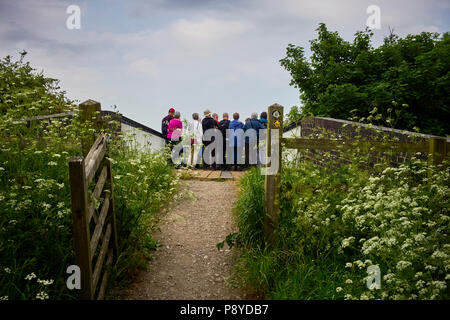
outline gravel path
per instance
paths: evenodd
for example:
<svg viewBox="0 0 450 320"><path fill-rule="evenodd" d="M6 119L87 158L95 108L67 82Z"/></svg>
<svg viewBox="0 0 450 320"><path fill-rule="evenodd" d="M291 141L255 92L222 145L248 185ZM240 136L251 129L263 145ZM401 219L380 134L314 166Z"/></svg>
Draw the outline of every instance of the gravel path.
<svg viewBox="0 0 450 320"><path fill-rule="evenodd" d="M228 234L237 230L232 215L232 207L237 197L237 186L235 182L197 181L188 180L183 182L182 192L193 193L193 197L187 197L174 203L174 206L163 219L160 232L155 233L153 238L163 245L155 252L155 258L149 261L150 270L140 272L132 286L117 297L121 299L244 299L248 296L245 293L228 285L226 280L230 274L233 265L235 254L235 249L229 250L227 245L220 251L216 248L217 243L223 241Z"/></svg>

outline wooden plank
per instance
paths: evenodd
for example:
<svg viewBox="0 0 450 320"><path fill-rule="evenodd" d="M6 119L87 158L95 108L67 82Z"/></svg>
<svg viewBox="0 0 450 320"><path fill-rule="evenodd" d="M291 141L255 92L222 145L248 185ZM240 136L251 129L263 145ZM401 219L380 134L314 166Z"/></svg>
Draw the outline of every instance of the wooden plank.
<svg viewBox="0 0 450 320"><path fill-rule="evenodd" d="M104 185L106 181L107 175L107 168L108 167L104 166L98 180L93 192L92 193L92 198L95 200L99 200L100 198L101 193L103 190ZM89 223L93 216L94 218L94 222L97 223L97 217L95 214L95 210L93 204L90 204L88 210L88 223Z"/></svg>
<svg viewBox="0 0 450 320"><path fill-rule="evenodd" d="M231 173L234 179L239 179L243 177L246 173L245 171L232 171Z"/></svg>
<svg viewBox="0 0 450 320"><path fill-rule="evenodd" d="M103 142L105 137L105 135L100 135L95 141L90 148L88 153L85 158L85 162L86 164L90 162L92 159L94 154L99 147Z"/></svg>
<svg viewBox="0 0 450 320"><path fill-rule="evenodd" d="M81 299L89 300L94 298L94 292L92 284L92 270L90 250L90 236L89 225L87 219L87 210L88 206L87 191L87 185L85 179L85 168L84 159L81 157L72 157L69 161L69 171L71 195L72 208L74 241L76 258L76 262L81 271L81 289L79 295Z"/></svg>
<svg viewBox="0 0 450 320"><path fill-rule="evenodd" d="M68 112L64 113L61 113L48 115L40 116L34 116L29 118L21 119L21 121L29 121L38 120L36 121L51 119L64 118L68 117L73 116L74 112Z"/></svg>
<svg viewBox="0 0 450 320"><path fill-rule="evenodd" d="M109 196L106 196L101 210L99 218L94 230L90 243L90 253L91 259L92 259L95 253L96 248L101 235L106 217L108 212L109 206Z"/></svg>
<svg viewBox="0 0 450 320"><path fill-rule="evenodd" d="M214 170L216 171L211 171L211 173L206 177L209 179L220 179L221 173L221 171L219 170Z"/></svg>
<svg viewBox="0 0 450 320"><path fill-rule="evenodd" d="M88 207L88 221L90 224L90 220L94 217L94 223L97 223L98 218L97 217L95 214L95 209L93 205L94 204L90 204Z"/></svg>
<svg viewBox="0 0 450 320"><path fill-rule="evenodd" d="M86 180L88 186L93 178L103 159L106 152L106 137L103 135L101 135L91 149L86 157L85 161L86 167L85 172L86 170Z"/></svg>
<svg viewBox="0 0 450 320"><path fill-rule="evenodd" d="M94 291L97 286L98 280L99 280L103 265L104 260L108 249L111 235L112 228L111 227L111 223L108 223L105 233L104 239L102 243L101 249L96 262L93 274L93 285Z"/></svg>
<svg viewBox="0 0 450 320"><path fill-rule="evenodd" d="M206 178L210 175L208 174L211 174L212 170L200 170L198 177L199 178Z"/></svg>
<svg viewBox="0 0 450 320"><path fill-rule="evenodd" d="M364 148L372 151L383 152L391 151L400 152L421 152L425 153L429 151L428 142L418 142L378 141L368 141L346 140L319 139L297 138L283 138L282 141L285 147L291 149L304 149L327 150L353 149L357 147Z"/></svg>
<svg viewBox="0 0 450 320"><path fill-rule="evenodd" d="M118 236L116 224L115 208L114 203L114 187L112 169L111 163L109 159L106 159L107 173L107 181L106 188L109 189L110 193L110 204L108 212L108 216L112 217L111 218L112 228L112 240L114 253L116 257L119 255L118 248Z"/></svg>
<svg viewBox="0 0 450 320"><path fill-rule="evenodd" d="M96 185L92 193L92 195L93 199L98 200L99 200L100 196L107 178L107 166L103 166L102 170Z"/></svg>
<svg viewBox="0 0 450 320"><path fill-rule="evenodd" d="M202 170L192 170L188 173L193 177L201 177L201 176L203 172Z"/></svg>
<svg viewBox="0 0 450 320"><path fill-rule="evenodd" d="M109 273L109 269L106 269L103 275L102 280L97 299L99 300L103 300L105 295L106 289ZM113 258L113 251L111 248L108 252L108 257L105 265L106 267L112 264Z"/></svg>
<svg viewBox="0 0 450 320"><path fill-rule="evenodd" d="M282 146L281 141L283 129L283 120L284 116L283 111L284 107L278 104L274 104L268 108L268 117L266 141L266 158L270 160L273 156L272 143L272 139L277 138L280 143L274 147L279 147L278 154L278 162L279 166L277 171L274 173L266 169L265 182L265 189L266 215L264 219L264 230L265 238L268 243L273 243L277 236L275 232L278 224L280 212L281 175L282 165ZM272 165L269 163L265 166L268 168Z"/></svg>

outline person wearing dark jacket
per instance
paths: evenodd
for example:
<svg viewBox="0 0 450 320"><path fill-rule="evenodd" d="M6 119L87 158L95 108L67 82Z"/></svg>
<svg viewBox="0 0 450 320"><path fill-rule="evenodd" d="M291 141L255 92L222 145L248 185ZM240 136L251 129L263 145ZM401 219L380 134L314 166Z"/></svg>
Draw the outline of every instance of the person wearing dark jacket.
<svg viewBox="0 0 450 320"><path fill-rule="evenodd" d="M259 130L261 129L265 129L263 125L257 119L258 115L255 111L255 113L252 113L250 120L244 125L244 132L247 132L247 130L251 129L255 130L254 134L256 135L256 150L257 158L258 160L259 156L259 147L258 149L259 141ZM249 140L249 136L245 136L245 164L247 168L250 164L250 148L253 148L253 142L251 145ZM259 161L257 160L257 164Z"/></svg>
<svg viewBox="0 0 450 320"><path fill-rule="evenodd" d="M211 117L211 113L209 109L204 110L204 118L202 121L202 125L203 133L204 135L206 131L210 129L217 129L218 125L216 121ZM214 137L212 137L210 141L207 141L203 139L204 151L208 145L214 141ZM211 169L216 169L215 164L206 164L205 162L205 167ZM211 155L213 157L215 157L215 150L212 150Z"/></svg>
<svg viewBox="0 0 450 320"><path fill-rule="evenodd" d="M261 112L259 121L266 129L267 127L267 121L268 123L267 116L267 112Z"/></svg>
<svg viewBox="0 0 450 320"><path fill-rule="evenodd" d="M223 113L223 118L219 123L219 130L221 131L223 139L223 162L222 167L225 171L227 169L226 158L227 141L226 138L226 131L229 127L230 122L228 113Z"/></svg>
<svg viewBox="0 0 450 320"><path fill-rule="evenodd" d="M170 121L174 118L174 114L175 112L174 108L170 108L167 116L165 116L162 120L161 127L161 131L166 143L167 144L168 144L170 139L168 137L168 128Z"/></svg>

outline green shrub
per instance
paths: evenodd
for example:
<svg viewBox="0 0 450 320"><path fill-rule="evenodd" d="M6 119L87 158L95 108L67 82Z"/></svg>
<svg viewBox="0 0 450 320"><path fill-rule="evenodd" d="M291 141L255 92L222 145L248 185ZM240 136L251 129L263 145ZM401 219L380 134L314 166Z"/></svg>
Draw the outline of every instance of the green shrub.
<svg viewBox="0 0 450 320"><path fill-rule="evenodd" d="M238 241L244 245L257 247L263 245L264 238L263 229L265 211L264 188L264 176L261 175L257 169L252 169L249 173L244 176L240 181L241 194L236 203L234 209L237 213L237 222L239 229L239 237Z"/></svg>
<svg viewBox="0 0 450 320"><path fill-rule="evenodd" d="M335 163L323 156L321 161L300 161L293 165L287 163L283 166L280 221L277 230L278 240L270 250L251 241L244 242L241 255L233 276L236 280L271 299L449 299L450 262L449 219L449 182L450 170L447 163L430 169L425 161L415 157L395 168L383 163L378 163L369 171L359 165L358 158L353 153L353 164ZM262 235L262 223L253 223L262 217L263 197L258 190L263 190L263 178L258 178L259 172L255 170L249 173L244 181L237 207L241 238L246 239L250 235ZM366 285L368 276L367 267L371 265L378 265L381 271L381 290L369 290ZM245 210L245 203L260 203L260 208L254 205ZM359 159L366 159L366 155L360 154Z"/></svg>
<svg viewBox="0 0 450 320"><path fill-rule="evenodd" d="M65 98L63 92L57 91L57 81L36 73L28 64L23 62L23 57L14 63L9 57L0 61L0 144L0 299L75 299L78 292L68 290L66 286L66 268L75 263L73 246L70 189L68 173L68 161L71 156L81 155L80 138L93 130L89 122L80 123L80 116L75 112L70 122L67 118L48 121L31 121L29 128L22 118L76 110L73 102ZM151 231L157 221L156 213L171 199L176 190L177 180L173 167L168 164L165 153L146 154L123 146L125 137L118 136L111 140L110 153L114 178L115 205L120 253L113 279L124 280L139 267L143 266L152 246Z"/></svg>

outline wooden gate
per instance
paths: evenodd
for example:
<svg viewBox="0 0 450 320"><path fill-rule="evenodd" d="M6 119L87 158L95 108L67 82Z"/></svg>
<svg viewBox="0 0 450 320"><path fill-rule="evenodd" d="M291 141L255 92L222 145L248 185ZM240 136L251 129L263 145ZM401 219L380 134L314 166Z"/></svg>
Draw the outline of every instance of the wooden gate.
<svg viewBox="0 0 450 320"><path fill-rule="evenodd" d="M81 272L81 288L79 297L86 300L103 299L105 294L109 272L108 266L112 265L113 260L117 255L118 246L116 225L114 209L114 197L111 164L107 157L108 151L106 135L102 134L95 141L85 157L72 157L69 161L69 168L72 208L74 240L76 260ZM89 190L92 184L92 191Z"/></svg>

